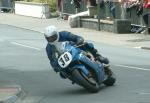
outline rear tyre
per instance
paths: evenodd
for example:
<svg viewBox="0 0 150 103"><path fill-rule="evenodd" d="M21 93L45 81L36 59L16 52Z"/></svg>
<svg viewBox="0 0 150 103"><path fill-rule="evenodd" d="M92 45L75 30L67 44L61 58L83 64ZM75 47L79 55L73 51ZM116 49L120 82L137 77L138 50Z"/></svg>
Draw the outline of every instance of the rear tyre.
<svg viewBox="0 0 150 103"><path fill-rule="evenodd" d="M116 78L112 77L108 77L103 83L105 84L103 85L109 86L113 86L116 80Z"/></svg>
<svg viewBox="0 0 150 103"><path fill-rule="evenodd" d="M75 69L72 73L73 80L78 84L81 86L82 86L88 90L89 92L94 93L98 92L99 90L99 86L95 79L94 78L90 78L86 76L82 73L83 72L77 69Z"/></svg>
<svg viewBox="0 0 150 103"><path fill-rule="evenodd" d="M113 86L116 81L115 75L114 74L111 70L110 68L105 68L105 73L107 77L105 81L103 81L103 84L107 86Z"/></svg>

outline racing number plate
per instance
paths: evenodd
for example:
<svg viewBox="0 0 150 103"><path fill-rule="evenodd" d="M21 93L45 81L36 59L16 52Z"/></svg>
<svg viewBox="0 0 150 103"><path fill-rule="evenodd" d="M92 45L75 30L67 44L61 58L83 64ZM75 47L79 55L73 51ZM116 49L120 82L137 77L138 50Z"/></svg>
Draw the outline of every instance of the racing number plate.
<svg viewBox="0 0 150 103"><path fill-rule="evenodd" d="M71 62L72 60L72 55L68 52L63 53L61 56L60 56L58 60L58 64L63 68L67 67Z"/></svg>

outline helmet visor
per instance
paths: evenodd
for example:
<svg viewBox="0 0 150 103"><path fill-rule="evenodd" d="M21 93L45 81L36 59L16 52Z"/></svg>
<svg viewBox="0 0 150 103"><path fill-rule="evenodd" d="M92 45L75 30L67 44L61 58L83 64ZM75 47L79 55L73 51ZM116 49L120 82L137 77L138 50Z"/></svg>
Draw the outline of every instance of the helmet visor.
<svg viewBox="0 0 150 103"><path fill-rule="evenodd" d="M53 42L57 40L58 36L59 35L55 34L49 37L44 37L46 38L48 42Z"/></svg>

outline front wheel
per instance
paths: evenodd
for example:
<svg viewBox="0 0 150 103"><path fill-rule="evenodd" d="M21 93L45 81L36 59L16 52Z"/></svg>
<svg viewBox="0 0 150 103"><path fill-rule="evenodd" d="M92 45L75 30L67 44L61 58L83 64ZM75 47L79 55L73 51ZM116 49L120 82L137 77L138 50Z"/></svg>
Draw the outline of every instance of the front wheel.
<svg viewBox="0 0 150 103"><path fill-rule="evenodd" d="M100 87L98 83L96 82L95 78L90 76L90 78L86 76L82 73L83 72L78 69L75 69L72 73L72 77L74 81L75 82L81 86L82 86L88 90L90 92L95 93L99 91L99 87Z"/></svg>

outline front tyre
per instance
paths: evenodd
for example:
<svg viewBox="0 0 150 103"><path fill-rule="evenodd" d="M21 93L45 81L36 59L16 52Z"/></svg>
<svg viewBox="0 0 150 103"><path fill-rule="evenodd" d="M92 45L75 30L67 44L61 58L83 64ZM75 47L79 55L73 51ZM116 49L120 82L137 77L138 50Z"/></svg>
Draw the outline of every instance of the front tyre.
<svg viewBox="0 0 150 103"><path fill-rule="evenodd" d="M88 90L90 92L95 93L99 91L99 87L100 87L96 81L95 79L90 77L90 78L86 76L82 73L83 72L78 69L75 69L72 73L72 77L74 81L75 82L81 86L82 86Z"/></svg>

